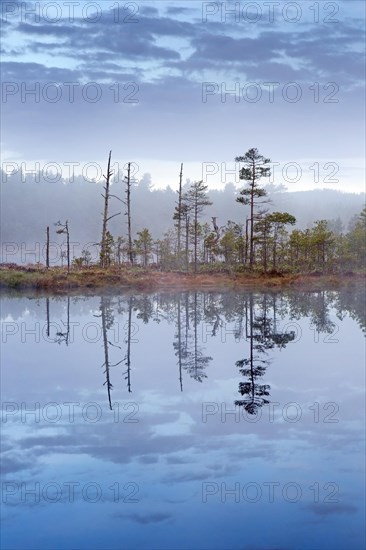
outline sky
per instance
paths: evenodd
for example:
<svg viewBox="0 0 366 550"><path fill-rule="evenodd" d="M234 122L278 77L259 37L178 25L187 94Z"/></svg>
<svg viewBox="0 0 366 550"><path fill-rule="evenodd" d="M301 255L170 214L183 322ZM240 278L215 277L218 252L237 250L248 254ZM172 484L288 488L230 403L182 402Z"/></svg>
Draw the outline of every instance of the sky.
<svg viewBox="0 0 366 550"><path fill-rule="evenodd" d="M150 172L153 186L178 188L180 162L184 163L183 179L202 179L211 188L221 188L230 181L240 186L236 158L254 146L273 162L271 183L285 185L290 191L330 188L351 192L365 191L364 176L365 122L364 59L365 3L357 0L288 2L284 1L230 2L168 1L112 1L92 2L80 1L26 2L2 1L2 120L1 133L2 169L7 174L20 169L28 173L37 168L44 173L82 174L89 179L98 178L105 169L109 149L115 169L122 168L130 161L137 165L136 179Z"/></svg>

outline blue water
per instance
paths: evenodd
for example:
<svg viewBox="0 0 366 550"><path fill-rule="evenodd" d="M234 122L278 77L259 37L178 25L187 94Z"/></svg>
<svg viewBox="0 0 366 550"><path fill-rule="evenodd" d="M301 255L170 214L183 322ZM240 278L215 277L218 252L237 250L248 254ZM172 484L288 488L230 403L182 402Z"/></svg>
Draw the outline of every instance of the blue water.
<svg viewBox="0 0 366 550"><path fill-rule="evenodd" d="M1 541L3 549L277 549L363 549L365 545L364 515L365 501L364 455L365 449L364 297L362 287L347 291L272 293L223 292L64 297L4 296L1 305L2 329L1 378L2 418L2 520Z"/></svg>

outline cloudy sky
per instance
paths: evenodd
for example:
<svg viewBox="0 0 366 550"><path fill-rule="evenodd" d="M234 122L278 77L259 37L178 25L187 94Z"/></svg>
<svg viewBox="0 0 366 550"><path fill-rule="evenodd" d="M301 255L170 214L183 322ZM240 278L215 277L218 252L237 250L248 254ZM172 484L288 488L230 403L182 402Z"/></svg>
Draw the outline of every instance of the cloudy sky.
<svg viewBox="0 0 366 550"><path fill-rule="evenodd" d="M358 192L364 190L364 47L365 7L362 1L240 2L158 1L134 2L114 1L90 2L80 1L26 2L2 1L3 61L2 110L2 139L3 169L8 172L24 163L22 169L31 170L37 161L41 170L52 170L51 163L57 163L64 175L81 172L92 178L98 172L92 163L105 164L109 149L113 149L113 160L122 167L129 160L137 163L140 176L150 171L155 187L177 186L180 163L184 162L184 178L203 179L212 187L222 187L227 181L239 182L234 158L254 146L273 161L273 183L286 185L289 190L323 188L333 188Z"/></svg>

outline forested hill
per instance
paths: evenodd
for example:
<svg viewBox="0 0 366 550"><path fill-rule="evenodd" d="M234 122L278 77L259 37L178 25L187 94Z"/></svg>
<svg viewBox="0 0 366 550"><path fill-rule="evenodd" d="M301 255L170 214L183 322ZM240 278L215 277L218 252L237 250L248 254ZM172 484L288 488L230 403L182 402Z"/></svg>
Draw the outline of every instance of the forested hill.
<svg viewBox="0 0 366 550"><path fill-rule="evenodd" d="M62 180L52 182L30 175L22 178L19 173L7 177L3 172L1 179L1 242L29 243L44 242L46 226L50 226L52 234L51 239L57 241L57 235L53 234L53 224L59 220L68 220L70 228L70 236L73 242L87 243L100 241L102 220L103 200L101 196L103 183L90 182L81 177L75 177L74 181ZM303 229L310 227L314 221L321 219L333 220L329 227L336 232L348 229L353 217L358 215L364 206L365 193L356 194L331 190L316 190L299 192L275 191L275 186L268 186L271 203L265 206L271 211L287 211L296 217L296 228ZM169 187L162 190L153 190L148 173L139 182L133 185L131 195L132 221L132 230L134 235L146 226L154 238L159 238L167 231L173 227L173 214L178 192ZM239 223L244 223L250 207L239 204L235 200L241 187L230 183L221 190L209 189L209 197L213 204L206 208L201 220L211 223L211 217L215 216L220 227L230 220ZM109 229L114 237L126 235L126 225L125 206L118 200L112 197L110 201L110 214L122 213L109 221ZM110 192L123 200L125 196L125 188L121 178L121 183L112 183Z"/></svg>

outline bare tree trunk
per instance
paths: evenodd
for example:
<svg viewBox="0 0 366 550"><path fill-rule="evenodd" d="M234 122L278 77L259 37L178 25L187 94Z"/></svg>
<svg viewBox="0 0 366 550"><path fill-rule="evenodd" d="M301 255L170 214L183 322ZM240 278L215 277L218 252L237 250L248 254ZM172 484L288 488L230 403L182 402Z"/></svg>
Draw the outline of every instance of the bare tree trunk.
<svg viewBox="0 0 366 550"><path fill-rule="evenodd" d="M67 346L69 344L70 330L70 296L68 296L67 299L67 321L66 332L66 336L65 341Z"/></svg>
<svg viewBox="0 0 366 550"><path fill-rule="evenodd" d="M178 202L178 216L177 237L177 247L178 261L180 264L181 246L181 221L182 199L182 185L183 167L183 163L181 163L181 167L179 177L179 181Z"/></svg>
<svg viewBox="0 0 366 550"><path fill-rule="evenodd" d="M47 337L51 336L50 335L50 308L49 299L47 296L46 301L46 311L47 333Z"/></svg>
<svg viewBox="0 0 366 550"><path fill-rule="evenodd" d="M70 238L69 233L68 220L66 220L65 226L66 230L67 246L67 270L69 274L70 268Z"/></svg>
<svg viewBox="0 0 366 550"><path fill-rule="evenodd" d="M47 270L49 267L49 248L50 244L49 231L49 226L47 226L46 233L46 264Z"/></svg>
<svg viewBox="0 0 366 550"><path fill-rule="evenodd" d="M129 161L128 166L126 182L127 190L126 188L127 202L127 215L128 221L127 219L128 229L128 257L131 264L135 263L134 262L133 255L132 243L131 222L131 187L130 174L131 164Z"/></svg>
<svg viewBox="0 0 366 550"><path fill-rule="evenodd" d="M186 214L186 230L185 241L186 239L185 248L185 256L186 270L188 273L189 267L189 224L190 220L188 214Z"/></svg>
<svg viewBox="0 0 366 550"><path fill-rule="evenodd" d="M179 372L180 390L183 391L182 367L182 352L181 331L181 298L179 294L178 299L178 358Z"/></svg>
<svg viewBox="0 0 366 550"><path fill-rule="evenodd" d="M107 333L106 310L106 305L102 296L101 301L101 308L102 330L103 337L104 357L104 364L105 368L106 380L103 385L106 385L107 387L109 406L110 410L112 410L111 395L112 383L111 385L109 368L110 366L109 361L109 357L108 338Z"/></svg>
<svg viewBox="0 0 366 550"><path fill-rule="evenodd" d="M131 339L131 335L132 313L132 299L130 296L129 300L128 319L128 326L127 343L126 364L127 368L126 375L128 390L128 392L131 392Z"/></svg>
<svg viewBox="0 0 366 550"><path fill-rule="evenodd" d="M103 175L106 181L106 184L104 188L106 194L102 195L104 199L103 223L102 230L101 246L100 261L100 267L106 267L107 263L107 245L106 241L107 231L108 211L109 201L109 189L111 172L110 168L111 158L111 150L109 154L107 170L107 176Z"/></svg>

